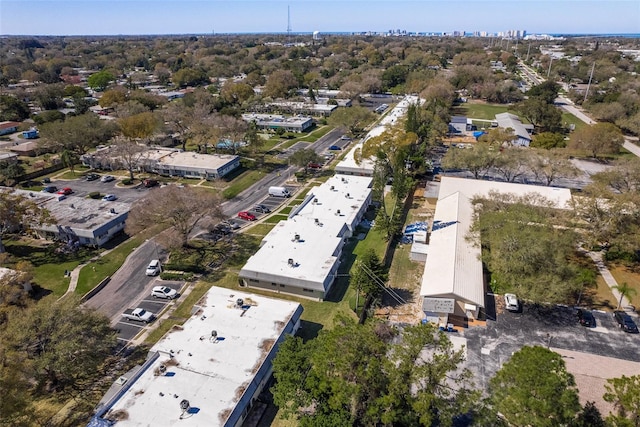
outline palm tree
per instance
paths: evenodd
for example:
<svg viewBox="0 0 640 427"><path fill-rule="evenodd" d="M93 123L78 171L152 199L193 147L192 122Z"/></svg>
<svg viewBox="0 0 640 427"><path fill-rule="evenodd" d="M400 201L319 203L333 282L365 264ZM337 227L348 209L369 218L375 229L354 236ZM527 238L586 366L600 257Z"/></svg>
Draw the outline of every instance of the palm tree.
<svg viewBox="0 0 640 427"><path fill-rule="evenodd" d="M617 308L618 309L620 308L623 299L626 298L631 302L631 296L637 294L637 290L631 287L625 282L623 282L623 283L619 285L613 286L611 288L616 290L620 293L620 297Z"/></svg>
<svg viewBox="0 0 640 427"><path fill-rule="evenodd" d="M60 155L60 159L64 167L69 167L71 172L75 175L74 167L76 160L77 160L75 155L72 151L68 150L65 149Z"/></svg>

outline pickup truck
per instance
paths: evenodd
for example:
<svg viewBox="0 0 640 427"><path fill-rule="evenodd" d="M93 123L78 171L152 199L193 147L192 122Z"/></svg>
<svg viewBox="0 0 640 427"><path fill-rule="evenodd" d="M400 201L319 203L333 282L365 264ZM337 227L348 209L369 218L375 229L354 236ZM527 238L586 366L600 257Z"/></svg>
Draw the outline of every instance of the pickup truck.
<svg viewBox="0 0 640 427"><path fill-rule="evenodd" d="M137 308L133 309L129 309L125 311L121 316L129 320L140 321L147 323L152 322L155 318L154 314L142 308Z"/></svg>

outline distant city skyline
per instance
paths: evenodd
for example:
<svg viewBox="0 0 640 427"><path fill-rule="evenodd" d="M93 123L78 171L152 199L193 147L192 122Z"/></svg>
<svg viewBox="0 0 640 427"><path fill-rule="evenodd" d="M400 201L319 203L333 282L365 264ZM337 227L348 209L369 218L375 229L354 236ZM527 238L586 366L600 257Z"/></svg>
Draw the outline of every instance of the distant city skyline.
<svg viewBox="0 0 640 427"><path fill-rule="evenodd" d="M640 34L640 0L561 0L545 1L523 0L413 0L409 1L375 0L364 1L356 0L293 0L289 1L253 0L164 0L77 0L65 1L43 0L0 0L0 35L123 35L245 33L285 33L288 27L287 8L290 9L291 33L332 32L385 32L391 30L428 33L479 32L497 33L512 30L522 30L530 34Z"/></svg>

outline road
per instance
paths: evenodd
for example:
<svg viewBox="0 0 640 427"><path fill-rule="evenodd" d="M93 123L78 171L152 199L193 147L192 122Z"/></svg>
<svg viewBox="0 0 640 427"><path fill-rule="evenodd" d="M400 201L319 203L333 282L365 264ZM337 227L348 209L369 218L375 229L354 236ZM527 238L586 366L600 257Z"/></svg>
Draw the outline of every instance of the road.
<svg viewBox="0 0 640 427"><path fill-rule="evenodd" d="M110 318L113 326L120 330L120 339L126 341L131 339L133 332L140 330L144 325L121 321L121 314L125 309L153 303L145 303L153 286L160 283L176 288L181 287L179 282L167 283L156 277L145 276L146 265L153 259L164 259L166 254L150 239L134 250L104 288L84 304L87 306L96 309ZM299 168L295 166L289 166L268 174L258 182L222 205L225 216L235 218L239 211L248 210L268 196L268 187L283 185ZM57 179L52 184L61 187L68 186L74 189L74 196L83 196L92 191L117 194L121 201L132 202L145 195L150 190L143 187L135 190L115 187L114 183L89 182L81 180L66 181ZM335 128L313 143L299 143L287 150L287 156L299 149L306 148L312 149L320 154L333 144L345 145L349 142L340 140L343 133ZM153 311L152 307L145 307ZM239 224L242 220L236 220Z"/></svg>
<svg viewBox="0 0 640 427"><path fill-rule="evenodd" d="M268 188L271 186L282 186L300 168L296 166L289 166L270 173L261 180L242 192L234 198L222 204L223 214L228 217L235 217L239 211L247 210L256 204L260 203L264 198L268 197ZM325 151L332 145L336 145L345 146L345 141L339 140L344 133L337 129L333 129L313 143L298 143L288 149L283 157L286 158L296 151L303 149L311 149L321 154Z"/></svg>

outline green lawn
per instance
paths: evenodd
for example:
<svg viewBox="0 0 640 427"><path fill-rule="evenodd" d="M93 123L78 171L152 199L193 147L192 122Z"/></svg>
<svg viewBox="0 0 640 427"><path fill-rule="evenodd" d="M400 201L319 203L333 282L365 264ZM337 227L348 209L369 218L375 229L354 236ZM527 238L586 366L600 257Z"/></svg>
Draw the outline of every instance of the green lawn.
<svg viewBox="0 0 640 427"><path fill-rule="evenodd" d="M77 295L84 295L107 277L115 273L125 261L126 257L132 253L134 249L140 245L145 240L141 237L135 237L129 239L120 245L115 249L109 253L95 260L90 262L82 268L79 275L77 287L75 291Z"/></svg>
<svg viewBox="0 0 640 427"><path fill-rule="evenodd" d="M16 261L24 260L30 262L33 266L33 273L34 277L32 283L51 293L56 298L62 296L68 288L70 279L64 275L65 271L71 271L83 262L91 258L95 253L94 251L86 248L81 248L78 252L66 254L62 253L56 253L55 249L57 245L48 243L41 245L39 241L20 239L22 240L8 240L4 242L8 253L12 256L11 261ZM11 266L8 262L6 266Z"/></svg>
<svg viewBox="0 0 640 427"><path fill-rule="evenodd" d="M464 103L454 108L454 115L462 115L471 118L487 120L494 120L496 114L508 112L518 115L518 113L510 106L499 104Z"/></svg>
<svg viewBox="0 0 640 427"><path fill-rule="evenodd" d="M584 127L588 126L587 124L572 114L568 113L563 113L562 116L562 123L567 127L571 124L575 125L575 129L576 131Z"/></svg>
<svg viewBox="0 0 640 427"><path fill-rule="evenodd" d="M223 191L223 197L226 199L232 199L240 193L254 184L264 177L265 173L263 171L255 170L245 170L240 176L235 178L229 186Z"/></svg>

